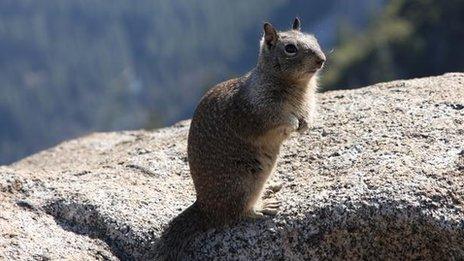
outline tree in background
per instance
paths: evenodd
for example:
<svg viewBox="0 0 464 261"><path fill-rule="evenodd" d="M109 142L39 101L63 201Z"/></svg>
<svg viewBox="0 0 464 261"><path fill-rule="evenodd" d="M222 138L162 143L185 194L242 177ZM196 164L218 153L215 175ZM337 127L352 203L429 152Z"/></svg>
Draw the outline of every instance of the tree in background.
<svg viewBox="0 0 464 261"><path fill-rule="evenodd" d="M436 75L452 71L464 71L464 26L464 0L391 0L380 14L372 19L370 26L365 31L358 34L350 33L349 29L341 27L337 46L333 53L329 55L329 61L323 77L324 90L353 88L388 80Z"/></svg>

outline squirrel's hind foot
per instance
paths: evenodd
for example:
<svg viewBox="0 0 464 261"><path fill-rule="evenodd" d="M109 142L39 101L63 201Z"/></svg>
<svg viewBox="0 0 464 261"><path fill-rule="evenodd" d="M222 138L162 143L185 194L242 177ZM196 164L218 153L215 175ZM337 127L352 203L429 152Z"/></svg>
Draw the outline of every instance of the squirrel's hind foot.
<svg viewBox="0 0 464 261"><path fill-rule="evenodd" d="M271 191L272 193L276 193L280 191L282 189L283 185L283 183L281 182L273 182L275 183L270 183L267 187L266 189Z"/></svg>
<svg viewBox="0 0 464 261"><path fill-rule="evenodd" d="M278 212L282 202L274 198L269 198L261 201L258 206L250 210L246 217L252 219L261 219L265 217L265 215L275 216Z"/></svg>
<svg viewBox="0 0 464 261"><path fill-rule="evenodd" d="M261 204L261 207L260 212L266 215L271 215L273 216L277 214L281 205L281 201L271 198L269 199L264 199Z"/></svg>
<svg viewBox="0 0 464 261"><path fill-rule="evenodd" d="M269 183L268 187L267 185L263 193L263 198L270 198L275 194L281 190L283 186L283 183L281 182L272 182L274 183Z"/></svg>
<svg viewBox="0 0 464 261"><path fill-rule="evenodd" d="M253 209L246 215L247 218L252 219L260 219L264 218L264 214L260 211Z"/></svg>

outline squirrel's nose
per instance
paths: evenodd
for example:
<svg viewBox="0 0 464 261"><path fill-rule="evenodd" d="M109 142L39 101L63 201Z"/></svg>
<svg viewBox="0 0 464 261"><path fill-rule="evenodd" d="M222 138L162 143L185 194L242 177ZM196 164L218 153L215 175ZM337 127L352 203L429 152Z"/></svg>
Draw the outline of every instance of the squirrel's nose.
<svg viewBox="0 0 464 261"><path fill-rule="evenodd" d="M318 54L320 53L316 54L316 60L315 62L318 67L321 68L326 60L326 58L324 54L322 53Z"/></svg>
<svg viewBox="0 0 464 261"><path fill-rule="evenodd" d="M323 65L325 61L325 60L318 58L317 58L316 62L316 66L319 68L321 68Z"/></svg>

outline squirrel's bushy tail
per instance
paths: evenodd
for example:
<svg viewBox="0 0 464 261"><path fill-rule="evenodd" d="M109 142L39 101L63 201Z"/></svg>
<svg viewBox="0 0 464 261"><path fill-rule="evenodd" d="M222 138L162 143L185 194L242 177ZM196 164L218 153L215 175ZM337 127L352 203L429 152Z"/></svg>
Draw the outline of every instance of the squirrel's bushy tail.
<svg viewBox="0 0 464 261"><path fill-rule="evenodd" d="M194 203L171 221L166 229L163 233L159 242L156 256L157 256L156 260L184 260L184 249L188 243L192 241L198 233L208 229L207 223L208 224L206 215L203 214L197 203Z"/></svg>

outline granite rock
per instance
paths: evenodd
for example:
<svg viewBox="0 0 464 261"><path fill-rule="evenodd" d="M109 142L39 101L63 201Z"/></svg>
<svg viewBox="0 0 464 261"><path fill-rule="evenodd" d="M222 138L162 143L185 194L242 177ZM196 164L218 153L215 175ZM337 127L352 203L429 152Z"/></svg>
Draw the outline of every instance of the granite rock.
<svg viewBox="0 0 464 261"><path fill-rule="evenodd" d="M226 228L209 230L188 244L188 255L191 259L246 260L363 259L464 259L464 73L450 73L442 76L382 83L360 89L329 92L319 95L319 113L315 125L301 136L295 135L285 143L272 181L283 182L283 189L275 194L283 203L279 215L258 221L243 221ZM67 141L8 166L0 167L0 259L41 260L57 259L90 260L145 259L152 256L160 235L168 222L194 201L195 197L187 163L186 146L189 121L183 121L170 127L152 131L130 131L92 134L75 140Z"/></svg>

